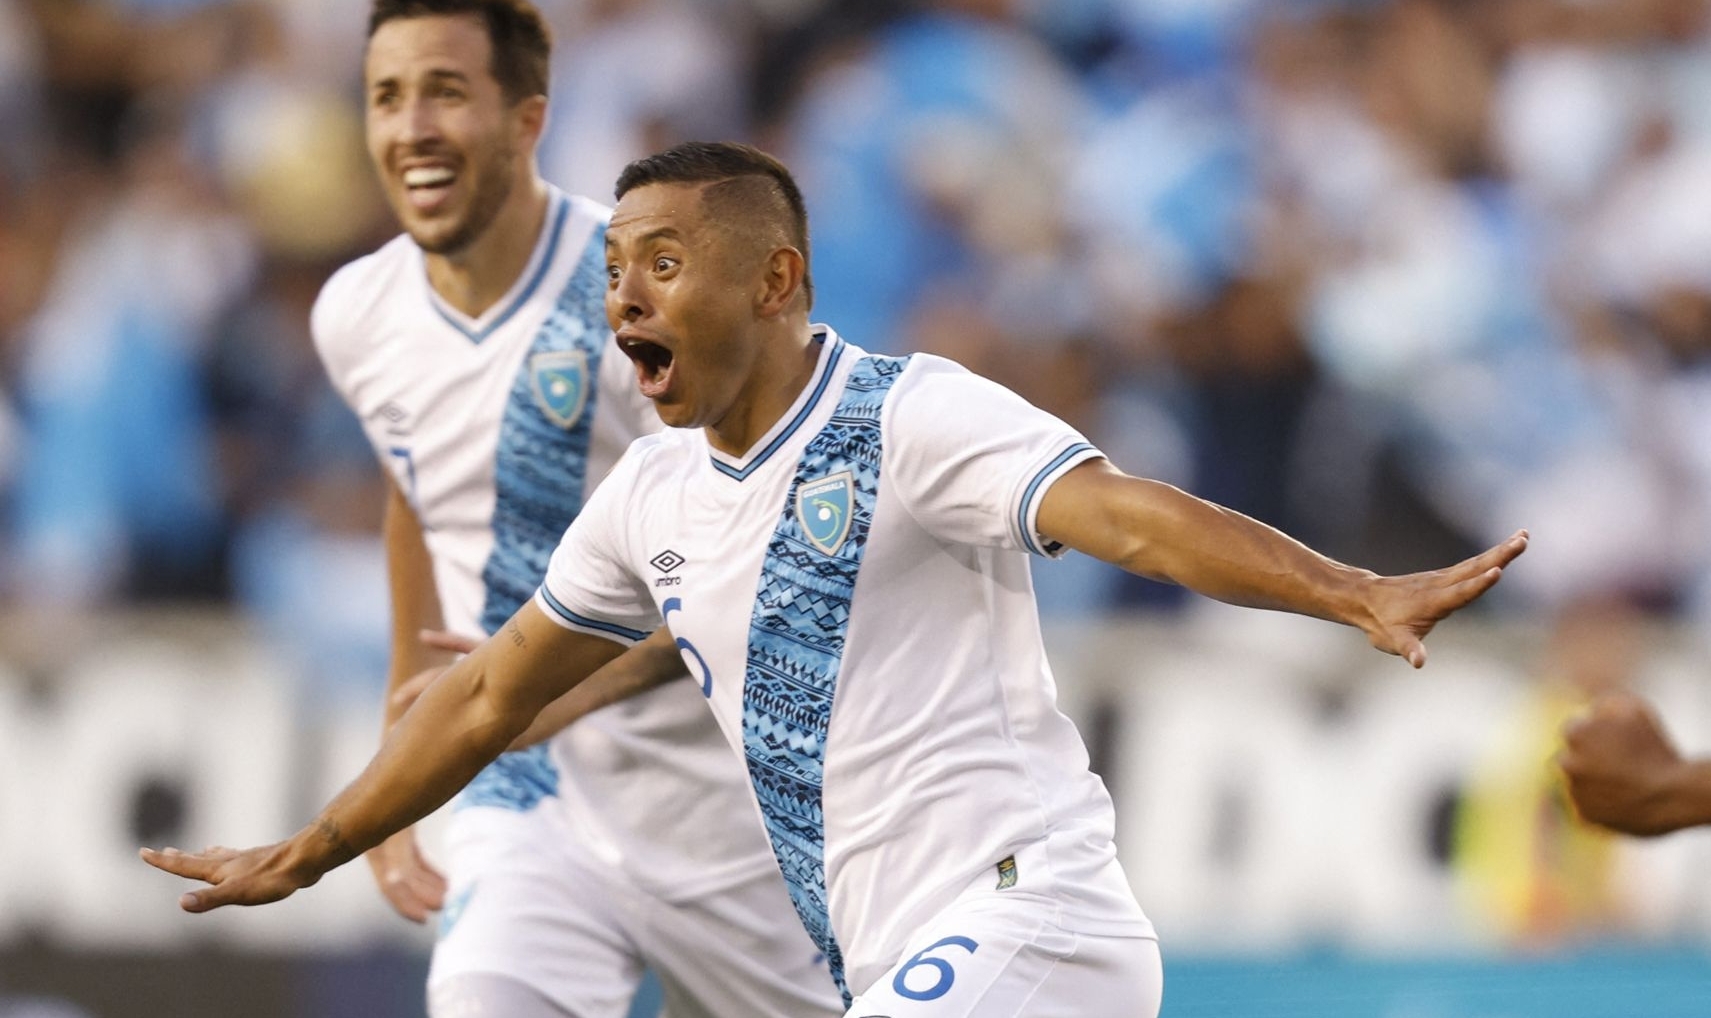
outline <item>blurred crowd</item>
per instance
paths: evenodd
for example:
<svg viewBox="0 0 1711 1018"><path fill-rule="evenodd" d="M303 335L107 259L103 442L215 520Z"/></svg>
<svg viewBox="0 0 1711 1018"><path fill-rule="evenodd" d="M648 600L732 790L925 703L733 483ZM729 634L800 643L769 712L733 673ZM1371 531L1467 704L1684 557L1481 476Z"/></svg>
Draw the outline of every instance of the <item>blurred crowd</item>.
<svg viewBox="0 0 1711 1018"><path fill-rule="evenodd" d="M624 162L683 138L746 138L795 168L810 202L818 319L870 350L940 352L1000 381L1079 426L1125 469L1166 480L1282 527L1328 553L1381 570L1432 567L1528 525L1536 541L1495 600L1496 611L1551 613L1595 594L1671 616L1711 620L1711 1L1676 0L542 0L557 36L552 124L541 158L547 179L605 200ZM364 159L360 79L366 5L355 0L0 0L0 599L17 606L91 606L142 599L231 600L329 647L364 645L379 628L378 474L355 423L325 385L307 334L308 311L325 276L394 232ZM1171 603L1172 592L1082 560L1035 570L1049 611L1083 613Z"/></svg>

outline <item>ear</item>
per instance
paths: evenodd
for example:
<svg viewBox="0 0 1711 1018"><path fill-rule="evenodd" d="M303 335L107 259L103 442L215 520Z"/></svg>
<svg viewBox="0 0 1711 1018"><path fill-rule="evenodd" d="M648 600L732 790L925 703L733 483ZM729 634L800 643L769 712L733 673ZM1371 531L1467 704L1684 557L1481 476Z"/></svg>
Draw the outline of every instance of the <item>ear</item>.
<svg viewBox="0 0 1711 1018"><path fill-rule="evenodd" d="M545 129L548 104L547 96L537 95L519 100L512 110L513 121L528 152L532 153L537 145Z"/></svg>
<svg viewBox="0 0 1711 1018"><path fill-rule="evenodd" d="M756 302L757 316L766 319L775 318L794 308L800 293L805 272L805 259L796 248L787 246L774 249L766 258Z"/></svg>

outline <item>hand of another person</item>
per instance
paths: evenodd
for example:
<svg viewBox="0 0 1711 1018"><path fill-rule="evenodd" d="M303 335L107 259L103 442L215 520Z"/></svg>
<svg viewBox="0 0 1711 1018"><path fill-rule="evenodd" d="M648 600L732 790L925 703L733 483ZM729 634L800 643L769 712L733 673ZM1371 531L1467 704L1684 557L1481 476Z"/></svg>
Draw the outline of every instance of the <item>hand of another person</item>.
<svg viewBox="0 0 1711 1018"><path fill-rule="evenodd" d="M1603 694L1583 714L1564 725L1565 747L1556 758L1566 777L1571 798L1582 818L1623 833L1646 836L1667 833L1694 822L1681 814L1680 790L1690 768L1665 733L1655 711L1641 699L1627 692Z"/></svg>
<svg viewBox="0 0 1711 1018"><path fill-rule="evenodd" d="M1374 577L1366 594L1367 618L1360 622L1374 648L1403 657L1415 668L1423 667L1427 657L1423 641L1437 623L1481 596L1499 581L1503 569L1526 549L1529 535L1523 530L1484 552L1445 569L1395 576Z"/></svg>
<svg viewBox="0 0 1711 1018"><path fill-rule="evenodd" d="M397 912L406 919L419 924L426 922L430 913L443 908L447 885L445 877L427 861L421 852L413 827L398 832L365 854L382 894Z"/></svg>

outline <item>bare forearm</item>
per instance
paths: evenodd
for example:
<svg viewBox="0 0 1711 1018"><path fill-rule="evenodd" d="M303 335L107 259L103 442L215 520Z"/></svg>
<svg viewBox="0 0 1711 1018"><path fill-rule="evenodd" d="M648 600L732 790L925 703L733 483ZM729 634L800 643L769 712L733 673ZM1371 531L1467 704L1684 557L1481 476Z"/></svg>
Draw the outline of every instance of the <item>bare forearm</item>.
<svg viewBox="0 0 1711 1018"><path fill-rule="evenodd" d="M1352 625L1362 624L1362 587L1375 577L1372 573L1335 562L1273 528L1251 518L1154 481L1124 477L1130 496L1115 504L1107 527L1117 550L1115 563L1134 573L1175 583L1218 600L1244 606L1288 611Z"/></svg>
<svg viewBox="0 0 1711 1018"><path fill-rule="evenodd" d="M542 710L528 729L511 744L510 749L520 749L548 739L582 717L686 676L681 658L669 631L662 629L645 641L634 646Z"/></svg>
<svg viewBox="0 0 1711 1018"><path fill-rule="evenodd" d="M1711 824L1711 757L1685 761L1673 783L1664 809L1663 826L1670 831Z"/></svg>
<svg viewBox="0 0 1711 1018"><path fill-rule="evenodd" d="M390 485L383 525L391 609L391 642L386 694L383 701L383 732L396 722L408 706L394 697L399 687L423 670L449 664L451 655L424 646L418 635L422 630L442 628L442 612L434 583L432 561L416 514L396 485Z"/></svg>
<svg viewBox="0 0 1711 1018"><path fill-rule="evenodd" d="M292 838L288 845L304 870L317 876L367 851L396 832L417 822L454 796L526 726L533 715L528 704L503 705L488 691L478 663L468 659L431 685L386 736L379 751L362 773L321 812L317 819Z"/></svg>

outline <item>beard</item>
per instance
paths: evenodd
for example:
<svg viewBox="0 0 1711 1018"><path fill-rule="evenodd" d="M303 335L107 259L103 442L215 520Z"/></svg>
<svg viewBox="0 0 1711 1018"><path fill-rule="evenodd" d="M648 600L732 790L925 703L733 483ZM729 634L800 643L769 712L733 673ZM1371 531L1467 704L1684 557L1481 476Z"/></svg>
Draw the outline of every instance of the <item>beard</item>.
<svg viewBox="0 0 1711 1018"><path fill-rule="evenodd" d="M463 216L441 236L426 236L412 232L412 238L424 252L435 255L454 255L468 248L491 226L510 195L512 188L513 155L509 151L497 150L479 174L479 183Z"/></svg>

